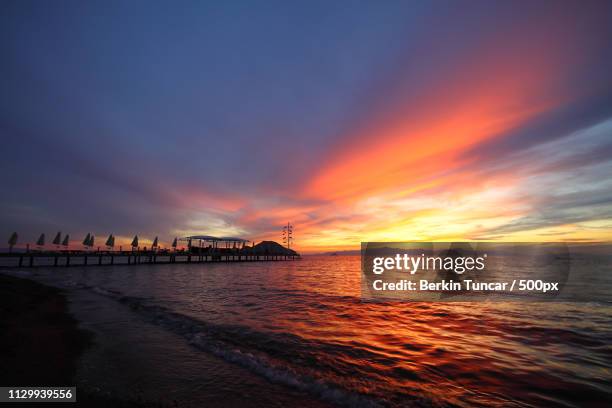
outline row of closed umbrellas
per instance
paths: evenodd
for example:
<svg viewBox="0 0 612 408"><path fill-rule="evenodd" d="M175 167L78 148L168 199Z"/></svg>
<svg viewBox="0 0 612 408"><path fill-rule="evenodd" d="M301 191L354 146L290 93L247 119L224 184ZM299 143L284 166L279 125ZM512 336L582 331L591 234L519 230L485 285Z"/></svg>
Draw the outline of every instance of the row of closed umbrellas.
<svg viewBox="0 0 612 408"><path fill-rule="evenodd" d="M62 240L62 233L58 231L51 243L58 247L63 246L67 248L70 242L70 235L66 234ZM88 248L92 248L95 243L95 238L94 234L88 233L82 241L82 245ZM11 252L18 242L18 236L17 232L13 232L8 241L9 249ZM105 242L105 246L109 248L114 248L115 244L115 236L111 233ZM46 243L46 238L45 233L41 233L41 234L36 242L36 246L40 248L44 247ZM139 239L137 235L135 235L131 243L131 248L139 248ZM158 237L156 236L150 248L158 248L159 246ZM172 244L172 248L176 248L178 243L178 238L175 237ZM25 245L29 248L29 243Z"/></svg>

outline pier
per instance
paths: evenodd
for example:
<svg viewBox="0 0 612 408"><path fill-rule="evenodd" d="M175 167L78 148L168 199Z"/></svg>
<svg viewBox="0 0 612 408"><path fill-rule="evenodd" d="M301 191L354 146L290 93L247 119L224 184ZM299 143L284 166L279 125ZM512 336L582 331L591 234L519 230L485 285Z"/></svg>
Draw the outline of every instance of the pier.
<svg viewBox="0 0 612 408"><path fill-rule="evenodd" d="M244 244L248 241L237 238L219 238L207 236L195 236L180 239L188 242L188 249L160 249L154 248L148 249L116 250L29 250L25 252L16 252L0 253L0 267L9 268L16 268L94 266L102 266L121 265L125 266L140 265L195 264L212 263L247 262L293 261L301 259L300 254L273 241L264 241L251 247Z"/></svg>
<svg viewBox="0 0 612 408"><path fill-rule="evenodd" d="M84 266L135 265L192 264L218 262L251 262L274 261L284 261L300 259L299 255L266 254L232 253L192 253L185 251L179 251L170 253L143 251L124 251L118 252L103 251L97 252L64 251L56 252L0 253L0 267L13 267L17 268L26 267L61 267Z"/></svg>

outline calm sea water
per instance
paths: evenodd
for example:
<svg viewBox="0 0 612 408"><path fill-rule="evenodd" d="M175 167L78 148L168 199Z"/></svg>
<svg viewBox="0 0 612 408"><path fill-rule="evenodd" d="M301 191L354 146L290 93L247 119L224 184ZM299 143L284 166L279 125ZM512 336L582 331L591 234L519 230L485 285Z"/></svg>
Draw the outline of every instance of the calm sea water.
<svg viewBox="0 0 612 408"><path fill-rule="evenodd" d="M312 257L293 262L42 269L20 272L33 279L69 289L75 315L96 334L96 345L83 357L78 381L102 392L137 393L145 398L180 402L180 407L202 404L268 406L275 405L416 406L611 406L612 398L612 305L603 303L366 303L360 299L360 258L355 256ZM594 283L593 291L612 290L610 273Z"/></svg>

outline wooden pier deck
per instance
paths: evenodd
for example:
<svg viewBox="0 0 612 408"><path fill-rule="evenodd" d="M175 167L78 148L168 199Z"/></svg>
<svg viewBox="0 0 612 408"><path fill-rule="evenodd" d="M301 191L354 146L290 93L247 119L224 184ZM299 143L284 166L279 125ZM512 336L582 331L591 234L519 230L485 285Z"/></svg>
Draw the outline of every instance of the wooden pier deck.
<svg viewBox="0 0 612 408"><path fill-rule="evenodd" d="M93 251L89 252L81 251L62 251L54 252L47 251L43 252L0 253L0 267L7 268L59 267L125 265L123 266L138 265L196 264L219 262L254 262L287 261L302 259L299 255L245 253L241 251L225 252L193 253L180 251L176 252L128 251Z"/></svg>

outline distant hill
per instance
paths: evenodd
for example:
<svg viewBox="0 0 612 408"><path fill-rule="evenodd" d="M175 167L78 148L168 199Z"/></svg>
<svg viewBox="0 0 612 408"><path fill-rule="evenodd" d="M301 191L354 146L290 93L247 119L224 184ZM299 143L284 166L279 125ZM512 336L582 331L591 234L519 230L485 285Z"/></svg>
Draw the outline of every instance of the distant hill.
<svg viewBox="0 0 612 408"><path fill-rule="evenodd" d="M272 241L263 241L252 247L247 247L243 251L255 254L268 255L293 255L298 256L299 254L295 251L287 248L276 242Z"/></svg>
<svg viewBox="0 0 612 408"><path fill-rule="evenodd" d="M358 250L346 250L330 252L326 252L319 255L330 255L328 256L337 255L359 255L361 254L361 250L357 249Z"/></svg>

